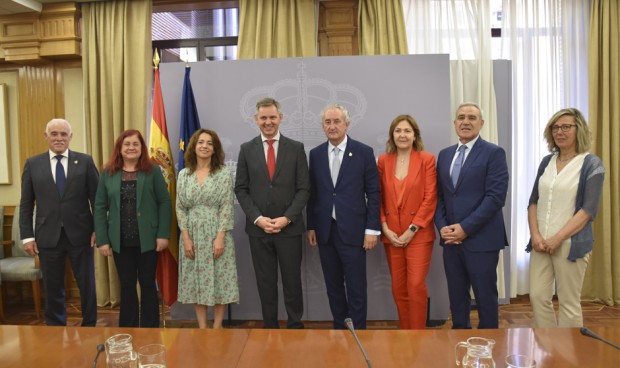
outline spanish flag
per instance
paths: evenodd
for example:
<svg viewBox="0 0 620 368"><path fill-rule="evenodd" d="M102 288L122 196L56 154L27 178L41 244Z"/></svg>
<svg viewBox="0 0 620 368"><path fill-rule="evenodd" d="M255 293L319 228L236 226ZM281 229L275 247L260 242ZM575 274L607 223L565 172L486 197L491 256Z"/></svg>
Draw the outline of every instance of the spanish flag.
<svg viewBox="0 0 620 368"><path fill-rule="evenodd" d="M176 182L175 169L171 152L168 134L163 101L161 90L159 70L158 68L159 58L155 50L156 55L155 59L152 113L152 118L150 128L149 150L151 158L158 164L167 183L172 205L172 219L169 244L168 249L159 254L156 278L165 303L170 306L177 300L178 282L178 228L175 209L176 199Z"/></svg>

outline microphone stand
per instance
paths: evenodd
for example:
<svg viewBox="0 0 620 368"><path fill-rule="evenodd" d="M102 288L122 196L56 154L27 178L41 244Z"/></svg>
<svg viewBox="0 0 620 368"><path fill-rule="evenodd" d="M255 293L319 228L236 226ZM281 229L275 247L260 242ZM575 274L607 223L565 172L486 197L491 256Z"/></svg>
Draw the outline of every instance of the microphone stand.
<svg viewBox="0 0 620 368"><path fill-rule="evenodd" d="M620 346L609 341L599 336L592 331L590 330L586 327L581 327L580 330L581 334L585 336L591 337L595 339L603 342L615 348L620 350Z"/></svg>
<svg viewBox="0 0 620 368"><path fill-rule="evenodd" d="M97 348L97 353L95 358L93 362L93 368L96 368L98 359L100 355L101 352L105 351L105 347L104 344L98 344L96 348Z"/></svg>
<svg viewBox="0 0 620 368"><path fill-rule="evenodd" d="M353 323L351 318L346 318L344 322L347 327L354 337L356 341L358 346L364 357L367 364L368 368L372 368L371 362L370 361L360 341L357 336L354 328Z"/></svg>

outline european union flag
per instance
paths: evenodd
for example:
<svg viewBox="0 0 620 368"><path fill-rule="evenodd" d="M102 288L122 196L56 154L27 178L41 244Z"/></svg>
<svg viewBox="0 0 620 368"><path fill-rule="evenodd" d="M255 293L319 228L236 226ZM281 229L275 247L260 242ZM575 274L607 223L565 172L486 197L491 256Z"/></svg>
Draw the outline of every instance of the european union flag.
<svg viewBox="0 0 620 368"><path fill-rule="evenodd" d="M180 150L178 162L178 172L184 168L184 158L185 148L194 132L201 128L200 124L190 78L190 73L191 69L188 65L185 70L184 84L183 89L180 127L179 146Z"/></svg>

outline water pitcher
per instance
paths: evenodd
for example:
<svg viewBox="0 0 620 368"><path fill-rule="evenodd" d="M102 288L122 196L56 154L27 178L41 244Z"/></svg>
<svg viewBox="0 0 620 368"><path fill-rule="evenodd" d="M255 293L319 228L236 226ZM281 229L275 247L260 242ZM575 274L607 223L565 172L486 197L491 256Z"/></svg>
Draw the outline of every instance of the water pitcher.
<svg viewBox="0 0 620 368"><path fill-rule="evenodd" d="M132 336L128 334L117 334L107 339L105 343L106 358L107 368L138 368L138 356L136 351L134 350L132 342Z"/></svg>
<svg viewBox="0 0 620 368"><path fill-rule="evenodd" d="M494 340L477 337L471 337L465 342L460 342L455 346L456 362L457 367L461 365L466 368L495 368L495 363L492 356L492 350L495 343Z"/></svg>

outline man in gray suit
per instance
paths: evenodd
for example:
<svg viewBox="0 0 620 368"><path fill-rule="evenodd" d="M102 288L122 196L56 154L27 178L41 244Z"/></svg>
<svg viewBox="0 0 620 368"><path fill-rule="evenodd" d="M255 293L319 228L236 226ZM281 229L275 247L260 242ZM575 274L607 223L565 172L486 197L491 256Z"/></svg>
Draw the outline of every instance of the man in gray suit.
<svg viewBox="0 0 620 368"><path fill-rule="evenodd" d="M50 151L31 157L26 161L22 177L22 191L20 205L20 232L25 251L32 256L39 255L45 293L45 318L47 326L65 326L67 317L65 302L65 264L68 255L80 292L82 312L82 326L95 326L97 318L93 249L95 238L92 213L98 182L98 172L91 156L68 150L72 135L71 125L64 119L52 119L47 125L44 135ZM33 222L35 202L36 204L36 218Z"/></svg>
<svg viewBox="0 0 620 368"><path fill-rule="evenodd" d="M285 306L288 315L287 328L302 328L303 300L301 280L302 236L304 229L303 217L301 213L308 199L310 187L307 160L303 144L283 136L278 129L283 117L278 102L271 98L263 98L256 103L255 121L261 132L259 136L241 145L237 166L235 190L238 201L246 215L246 231L248 235L261 304L265 328L279 328L278 319L278 264L281 272Z"/></svg>

